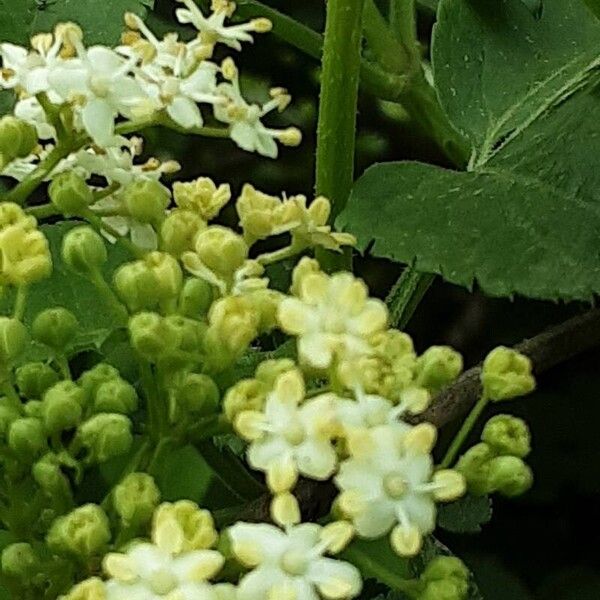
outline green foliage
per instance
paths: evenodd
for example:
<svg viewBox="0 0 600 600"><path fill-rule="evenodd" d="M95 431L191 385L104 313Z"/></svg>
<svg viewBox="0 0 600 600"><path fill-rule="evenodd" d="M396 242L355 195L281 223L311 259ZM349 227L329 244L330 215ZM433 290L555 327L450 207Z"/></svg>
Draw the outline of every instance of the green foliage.
<svg viewBox="0 0 600 600"><path fill-rule="evenodd" d="M492 504L490 499L485 496L476 496L468 495L450 504L441 506L438 510L438 525L445 530L456 533L477 533L481 531L483 525L490 521L492 514Z"/></svg>
<svg viewBox="0 0 600 600"><path fill-rule="evenodd" d="M509 296L516 292L535 298L588 299L600 289L600 263L597 252L598 208L598 178L594 163L600 149L599 120L600 105L596 88L600 27L580 0L547 0L540 19L535 19L520 0L510 0L501 4L476 3L466 0L446 0L441 3L434 38L434 74L440 100L453 123L472 143L472 156L468 172L462 173L417 163L394 163L374 166L356 183L347 208L337 223L355 233L363 250L374 240L372 253L415 265L418 270L440 274L452 282L470 287L476 279L489 295Z"/></svg>
<svg viewBox="0 0 600 600"><path fill-rule="evenodd" d="M51 31L58 22L73 21L81 26L86 36L86 42L112 44L117 42L124 27L122 17L125 12L132 11L143 16L154 4L154 0L104 0L100 2L95 0L0 0L0 40L19 44L27 44L30 37L37 32Z"/></svg>

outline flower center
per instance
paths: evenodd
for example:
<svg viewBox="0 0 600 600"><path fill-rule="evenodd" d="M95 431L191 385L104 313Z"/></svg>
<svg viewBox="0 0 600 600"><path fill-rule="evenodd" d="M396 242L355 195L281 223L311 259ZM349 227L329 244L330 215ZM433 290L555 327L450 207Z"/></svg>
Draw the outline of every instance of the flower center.
<svg viewBox="0 0 600 600"><path fill-rule="evenodd" d="M91 90L96 96L101 97L106 97L110 90L110 84L108 78L102 75L92 75L89 82L89 86Z"/></svg>
<svg viewBox="0 0 600 600"><path fill-rule="evenodd" d="M292 549L284 554L281 560L281 566L284 571L290 575L295 576L300 576L304 574L308 567L308 561L306 555L303 553Z"/></svg>
<svg viewBox="0 0 600 600"><path fill-rule="evenodd" d="M391 499L400 499L407 493L407 485L405 480L400 473L391 473L386 475L383 482L383 486L386 493Z"/></svg>
<svg viewBox="0 0 600 600"><path fill-rule="evenodd" d="M167 569L159 569L151 574L148 581L149 585L153 592L160 596L163 596L168 594L177 588L178 583L176 578L172 572Z"/></svg>
<svg viewBox="0 0 600 600"><path fill-rule="evenodd" d="M285 426L284 437L288 443L294 446L300 445L306 438L306 434L304 428L300 422L295 421Z"/></svg>

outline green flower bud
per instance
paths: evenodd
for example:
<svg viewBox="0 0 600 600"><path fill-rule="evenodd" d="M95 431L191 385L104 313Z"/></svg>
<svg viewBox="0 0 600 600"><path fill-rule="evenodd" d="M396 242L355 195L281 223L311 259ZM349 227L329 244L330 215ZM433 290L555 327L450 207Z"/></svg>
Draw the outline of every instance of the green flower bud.
<svg viewBox="0 0 600 600"><path fill-rule="evenodd" d="M264 382L256 379L243 379L227 390L223 403L223 408L228 421L233 422L238 414L243 411L249 410L258 411L262 410L269 388Z"/></svg>
<svg viewBox="0 0 600 600"><path fill-rule="evenodd" d="M280 375L295 368L295 364L293 360L289 359L273 359L269 360L266 360L259 364L256 370L255 375L256 379L264 383L267 387L272 388Z"/></svg>
<svg viewBox="0 0 600 600"><path fill-rule="evenodd" d="M88 226L79 226L72 229L64 236L62 244L62 256L65 263L73 270L81 275L86 276L95 275L98 271L107 261L107 252L105 244L100 235Z"/></svg>
<svg viewBox="0 0 600 600"><path fill-rule="evenodd" d="M36 130L34 126L11 115L6 115L0 119L0 153L6 163L10 162L16 158L24 158L31 154L38 143L38 139Z"/></svg>
<svg viewBox="0 0 600 600"><path fill-rule="evenodd" d="M508 399L528 394L535 389L535 380L532 374L532 365L529 358L512 349L504 347L498 347L488 354L484 362L481 376L484 392L491 401L498 401Z"/></svg>
<svg viewBox="0 0 600 600"><path fill-rule="evenodd" d="M195 243L195 249L196 253L204 265L219 276L226 278L230 278L236 270L242 266L248 255L248 248L243 238L228 228L220 226L211 226L197 235Z"/></svg>
<svg viewBox="0 0 600 600"><path fill-rule="evenodd" d="M71 170L58 174L53 180L49 187L49 195L53 204L67 217L80 214L87 209L93 200L93 194L91 189L87 184L84 178L75 171Z"/></svg>
<svg viewBox="0 0 600 600"><path fill-rule="evenodd" d="M61 381L49 389L44 395L42 407L42 418L47 432L51 435L75 428L79 423L82 417L82 408L85 403L85 393L77 384L71 381Z"/></svg>
<svg viewBox="0 0 600 600"><path fill-rule="evenodd" d="M489 475L490 461L497 456L494 449L485 443L480 443L469 449L459 460L456 466L456 470L463 474L467 482L468 491L476 495L484 495L490 492Z"/></svg>
<svg viewBox="0 0 600 600"><path fill-rule="evenodd" d="M97 390L102 383L120 378L119 371L114 367L105 363L99 363L91 369L83 373L78 380L78 384L84 392L87 402L94 402Z"/></svg>
<svg viewBox="0 0 600 600"><path fill-rule="evenodd" d="M25 416L30 417L34 417L43 420L43 403L39 400L30 400L24 405L23 409Z"/></svg>
<svg viewBox="0 0 600 600"><path fill-rule="evenodd" d="M165 319L156 313L144 312L137 314L130 318L129 325L129 332L132 345L138 353L151 362L157 362L161 358L178 347L180 340L180 332L175 329L167 323Z"/></svg>
<svg viewBox="0 0 600 600"><path fill-rule="evenodd" d="M8 546L3 550L1 559L2 571L5 575L25 582L29 581L38 570L40 566L40 560L29 543L15 543Z"/></svg>
<svg viewBox="0 0 600 600"><path fill-rule="evenodd" d="M0 398L0 439L4 439L6 436L12 423L22 416L20 413L6 398Z"/></svg>
<svg viewBox="0 0 600 600"><path fill-rule="evenodd" d="M161 249L169 253L178 258L185 252L193 250L195 238L199 232L204 230L207 226L206 222L195 212L188 210L176 209L169 214L161 225Z"/></svg>
<svg viewBox="0 0 600 600"><path fill-rule="evenodd" d="M138 397L135 388L123 379L115 379L101 383L98 387L95 395L94 406L95 413L110 413L129 414L136 411L138 404Z"/></svg>
<svg viewBox="0 0 600 600"><path fill-rule="evenodd" d="M183 274L178 262L174 257L167 253L157 251L148 253L144 260L149 269L153 272L157 280L158 284L156 291L160 300L166 301L167 300L176 299L181 291L183 284Z"/></svg>
<svg viewBox="0 0 600 600"><path fill-rule="evenodd" d="M176 389L174 393L175 402L177 407L182 409L185 415L190 413L200 416L205 416L217 412L219 404L220 395L218 387L212 379L207 375L194 373L187 373L184 377L182 382Z"/></svg>
<svg viewBox="0 0 600 600"><path fill-rule="evenodd" d="M489 466L489 482L491 490L496 491L507 497L515 497L521 495L527 491L533 483L533 475L531 469L526 465L522 459L514 456L500 456L491 460Z"/></svg>
<svg viewBox="0 0 600 600"><path fill-rule="evenodd" d="M70 311L61 307L47 309L39 313L34 320L32 326L32 336L38 341L52 348L57 351L62 351L73 339L78 328L78 321L74 314Z"/></svg>
<svg viewBox="0 0 600 600"><path fill-rule="evenodd" d="M531 438L528 426L522 419L509 415L497 415L490 419L485 426L482 435L482 441L488 444L500 455L512 455L521 458L523 458L529 454L531 449Z"/></svg>
<svg viewBox="0 0 600 600"><path fill-rule="evenodd" d="M7 363L15 359L24 349L28 339L28 333L26 328L19 320L7 317L0 317L0 362Z"/></svg>
<svg viewBox="0 0 600 600"><path fill-rule="evenodd" d="M242 296L228 296L219 300L212 305L209 315L210 330L214 337L209 342L215 341L216 348L219 341L233 357L240 356L258 335L261 316L248 299Z"/></svg>
<svg viewBox="0 0 600 600"><path fill-rule="evenodd" d="M60 517L54 521L47 535L46 540L51 550L57 554L69 556L84 561L95 556L100 556L104 554L111 539L111 535L108 518L104 512L98 505L88 504L75 509L70 513Z"/></svg>
<svg viewBox="0 0 600 600"><path fill-rule="evenodd" d="M192 278L185 281L179 299L179 312L184 316L191 318L197 318L204 317L208 312L214 300L214 293L213 288L209 283L204 280L196 278Z"/></svg>
<svg viewBox="0 0 600 600"><path fill-rule="evenodd" d="M429 582L434 581L448 579L455 579L468 581L469 576L469 572L467 568L461 560L455 557L447 556L440 556L431 560L427 565L420 578L423 581Z"/></svg>
<svg viewBox="0 0 600 600"><path fill-rule="evenodd" d="M19 367L16 371L16 381L18 389L22 396L31 399L37 399L41 398L47 389L59 381L59 375L47 364L40 362L32 362Z"/></svg>
<svg viewBox="0 0 600 600"><path fill-rule="evenodd" d="M447 580L435 581L427 584L424 590L417 598L419 600L466 600L468 596L468 582L460 580L451 579Z"/></svg>
<svg viewBox="0 0 600 600"><path fill-rule="evenodd" d="M94 416L80 426L78 430L77 440L89 451L89 461L99 463L105 462L110 459L127 453L131 448L133 441L130 419L123 415L117 414L103 413Z"/></svg>
<svg viewBox="0 0 600 600"><path fill-rule="evenodd" d="M159 287L159 283L156 275L148 266L144 261L134 261L136 262L126 263L117 270L114 276L114 286L119 296L133 313L145 309L152 309L156 307L159 301L158 291Z"/></svg>
<svg viewBox="0 0 600 600"><path fill-rule="evenodd" d="M139 527L144 526L150 522L155 510L160 502L160 492L154 480L150 475L143 473L131 473L115 487L113 499L115 510L127 527Z"/></svg>
<svg viewBox="0 0 600 600"><path fill-rule="evenodd" d="M54 499L63 498L68 500L71 499L71 491L68 479L62 472L60 461L55 454L49 453L44 456L37 462L33 465L32 474L35 481L46 494Z"/></svg>
<svg viewBox="0 0 600 600"><path fill-rule="evenodd" d="M436 393L456 379L463 369L463 360L460 354L451 348L446 346L432 346L421 355L417 360L417 380L419 385L428 389L433 393Z"/></svg>
<svg viewBox="0 0 600 600"><path fill-rule="evenodd" d="M8 434L8 443L10 448L18 455L27 459L32 459L47 449L47 437L41 420L33 417L18 418L11 424Z"/></svg>
<svg viewBox="0 0 600 600"><path fill-rule="evenodd" d="M170 202L170 193L168 189L159 182L155 180L144 179L135 181L127 185L122 191L121 196L129 213L133 219L142 223L156 224L164 218L164 213Z"/></svg>
<svg viewBox="0 0 600 600"><path fill-rule="evenodd" d="M178 343L177 348L185 352L195 353L199 353L202 347L202 342L206 329L205 324L195 320L186 318L179 315L169 315L164 318L165 325L177 334Z"/></svg>

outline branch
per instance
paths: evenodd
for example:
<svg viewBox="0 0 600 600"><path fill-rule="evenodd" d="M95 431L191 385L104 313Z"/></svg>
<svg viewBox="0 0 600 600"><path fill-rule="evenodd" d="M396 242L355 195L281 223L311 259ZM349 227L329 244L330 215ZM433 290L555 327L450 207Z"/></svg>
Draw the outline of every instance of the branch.
<svg viewBox="0 0 600 600"><path fill-rule="evenodd" d="M515 349L529 357L532 361L535 375L539 375L560 364L600 344L600 309L595 309L571 319L517 345ZM429 409L423 414L417 420L431 422L439 428L466 413L478 400L482 392L480 380L481 366L477 366L466 371L455 383L444 390L437 396Z"/></svg>

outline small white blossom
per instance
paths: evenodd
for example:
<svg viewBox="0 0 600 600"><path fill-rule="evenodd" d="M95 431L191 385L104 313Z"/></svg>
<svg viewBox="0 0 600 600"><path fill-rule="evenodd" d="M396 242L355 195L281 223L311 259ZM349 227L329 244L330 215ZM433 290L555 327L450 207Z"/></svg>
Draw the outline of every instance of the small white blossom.
<svg viewBox="0 0 600 600"><path fill-rule="evenodd" d="M336 600L354 598L360 593L362 586L360 574L356 567L346 562L325 557L328 545L327 541L323 541L323 527L313 523L306 523L290 528L285 532L272 525L261 524L238 523L229 529L229 535L232 542L232 550L240 561L253 570L242 578L239 584L237 595L238 600L316 600L320 597Z"/></svg>
<svg viewBox="0 0 600 600"><path fill-rule="evenodd" d="M45 140L56 139L56 130L48 121L45 111L35 96L32 96L19 100L16 104L13 112L16 117L36 127L39 140Z"/></svg>

